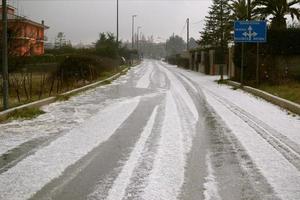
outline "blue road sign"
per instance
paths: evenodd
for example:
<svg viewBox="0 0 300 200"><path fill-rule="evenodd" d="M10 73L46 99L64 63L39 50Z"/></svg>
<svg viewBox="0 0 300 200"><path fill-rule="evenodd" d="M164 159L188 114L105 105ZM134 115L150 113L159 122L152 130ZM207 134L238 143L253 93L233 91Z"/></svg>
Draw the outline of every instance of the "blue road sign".
<svg viewBox="0 0 300 200"><path fill-rule="evenodd" d="M262 43L267 42L267 28L266 21L235 21L234 26L234 40L235 42L254 43Z"/></svg>

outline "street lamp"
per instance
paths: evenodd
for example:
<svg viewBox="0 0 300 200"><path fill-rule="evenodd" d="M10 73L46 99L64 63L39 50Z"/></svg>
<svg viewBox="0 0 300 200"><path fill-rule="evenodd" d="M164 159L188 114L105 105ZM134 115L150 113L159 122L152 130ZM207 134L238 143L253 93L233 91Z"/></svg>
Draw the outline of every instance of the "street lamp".
<svg viewBox="0 0 300 200"><path fill-rule="evenodd" d="M118 45L119 39L119 0L117 0L117 32L116 36L117 34L116 39Z"/></svg>
<svg viewBox="0 0 300 200"><path fill-rule="evenodd" d="M137 28L137 49L139 52L139 30L143 27L139 26Z"/></svg>
<svg viewBox="0 0 300 200"><path fill-rule="evenodd" d="M188 17L186 22L187 26L187 53L189 50L189 39L190 41L189 34L189 23L190 21Z"/></svg>
<svg viewBox="0 0 300 200"><path fill-rule="evenodd" d="M134 49L134 20L136 16L137 18L137 15L132 15L132 49Z"/></svg>
<svg viewBox="0 0 300 200"><path fill-rule="evenodd" d="M8 104L8 69L7 46L7 4L6 0L2 0L2 67L3 89L3 108L4 110L8 109L9 105Z"/></svg>

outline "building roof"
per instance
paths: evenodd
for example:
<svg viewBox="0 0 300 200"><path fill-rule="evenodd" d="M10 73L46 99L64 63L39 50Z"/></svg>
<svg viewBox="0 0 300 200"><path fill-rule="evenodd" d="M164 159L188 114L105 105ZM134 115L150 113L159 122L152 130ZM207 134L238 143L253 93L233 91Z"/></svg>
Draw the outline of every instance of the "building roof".
<svg viewBox="0 0 300 200"><path fill-rule="evenodd" d="M12 10L16 10L16 8L10 5L7 5L7 8ZM0 5L0 9L2 9L2 5Z"/></svg>
<svg viewBox="0 0 300 200"><path fill-rule="evenodd" d="M41 23L36 22L25 17L20 16L11 14L9 14L7 15L8 21L15 22L22 22L32 24L32 25L40 27L45 29L49 29L49 26L47 26ZM0 20L2 20L2 15L0 15Z"/></svg>
<svg viewBox="0 0 300 200"><path fill-rule="evenodd" d="M17 22L21 22L28 23L32 25L46 29L48 29L50 28L42 23L39 23L22 16L17 15L13 14L9 14L8 12L7 17L8 21L15 22L13 21ZM17 9L12 6L8 5L7 7L11 9L15 10ZM2 11L0 14L0 20L2 20ZM2 5L0 5L0 9L2 9Z"/></svg>

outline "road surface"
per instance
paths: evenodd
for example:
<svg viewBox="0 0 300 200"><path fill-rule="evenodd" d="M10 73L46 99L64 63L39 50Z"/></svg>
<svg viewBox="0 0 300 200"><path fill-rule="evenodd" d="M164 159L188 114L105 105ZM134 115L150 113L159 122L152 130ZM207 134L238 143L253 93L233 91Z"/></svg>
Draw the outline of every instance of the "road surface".
<svg viewBox="0 0 300 200"><path fill-rule="evenodd" d="M127 200L131 199L140 200L171 200L175 199L194 200L300 200L300 117L289 113L265 101L243 92L224 85L219 85L214 81L218 77L211 77L177 68L160 61L146 60L109 85L103 86L83 93L64 102L59 102L43 107L47 113L29 121L16 121L0 125L0 200L37 199L77 200L88 199Z"/></svg>

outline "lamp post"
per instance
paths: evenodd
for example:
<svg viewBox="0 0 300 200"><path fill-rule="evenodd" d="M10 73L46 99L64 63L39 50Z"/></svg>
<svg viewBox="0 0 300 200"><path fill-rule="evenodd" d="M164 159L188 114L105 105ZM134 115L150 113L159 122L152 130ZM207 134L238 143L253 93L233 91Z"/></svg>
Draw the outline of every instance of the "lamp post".
<svg viewBox="0 0 300 200"><path fill-rule="evenodd" d="M117 0L117 32L116 36L117 34L116 39L118 45L119 39L119 0Z"/></svg>
<svg viewBox="0 0 300 200"><path fill-rule="evenodd" d="M134 22L136 16L137 18L137 15L132 15L132 49L134 49Z"/></svg>
<svg viewBox="0 0 300 200"><path fill-rule="evenodd" d="M190 21L188 17L186 21L187 25L187 51L189 51L189 21Z"/></svg>
<svg viewBox="0 0 300 200"><path fill-rule="evenodd" d="M220 69L220 76L221 74L220 80L223 81L223 74L225 59L224 44L224 21L223 16L224 12L223 7L223 0L221 0L221 14L220 18L221 16L220 22L221 20L221 42L220 40L221 44L221 62L222 62L219 69Z"/></svg>
<svg viewBox="0 0 300 200"><path fill-rule="evenodd" d="M139 52L139 30L143 27L139 26L137 28L137 49Z"/></svg>
<svg viewBox="0 0 300 200"><path fill-rule="evenodd" d="M2 0L2 67L3 89L3 108L4 110L8 109L9 106L8 101L8 68L7 45L7 2L6 0Z"/></svg>

